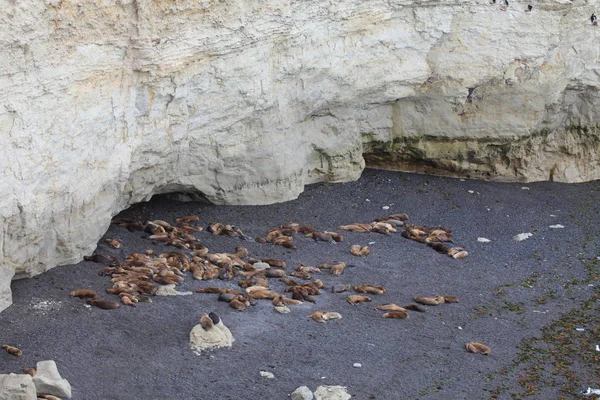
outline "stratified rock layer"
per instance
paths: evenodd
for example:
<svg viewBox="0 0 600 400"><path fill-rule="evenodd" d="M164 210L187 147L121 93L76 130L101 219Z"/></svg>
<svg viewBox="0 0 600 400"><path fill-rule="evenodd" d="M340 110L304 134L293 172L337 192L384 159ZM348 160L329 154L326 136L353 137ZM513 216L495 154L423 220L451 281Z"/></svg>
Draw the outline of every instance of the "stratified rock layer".
<svg viewBox="0 0 600 400"><path fill-rule="evenodd" d="M0 136L4 153L1 163L0 195L0 310L10 305L10 277L29 277L57 265L75 262L91 252L114 214L157 193L186 192L218 204L264 204L294 199L306 184L319 181L343 181L357 179L365 165L447 174L522 181L549 179L576 182L600 178L600 147L597 43L600 28L589 23L598 1L547 0L530 2L534 10L526 12L527 3L512 1L507 9L486 0L338 0L334 1L228 0L106 0L7 1L0 14Z"/></svg>

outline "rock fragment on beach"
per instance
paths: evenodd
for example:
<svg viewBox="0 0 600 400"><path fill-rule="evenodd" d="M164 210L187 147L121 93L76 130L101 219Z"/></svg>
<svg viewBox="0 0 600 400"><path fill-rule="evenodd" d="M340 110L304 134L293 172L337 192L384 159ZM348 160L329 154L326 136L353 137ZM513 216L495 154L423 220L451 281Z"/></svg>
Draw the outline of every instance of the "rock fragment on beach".
<svg viewBox="0 0 600 400"><path fill-rule="evenodd" d="M175 289L176 285L174 284L169 284L167 285L159 286L157 291L156 294L158 296L172 296L187 295L191 295L194 293L190 291L180 292Z"/></svg>
<svg viewBox="0 0 600 400"><path fill-rule="evenodd" d="M487 238L483 237L478 237L477 240L478 242L483 243L487 243L491 242L491 240Z"/></svg>
<svg viewBox="0 0 600 400"><path fill-rule="evenodd" d="M261 376L268 379L274 379L275 377L276 376L272 373L267 371L262 371L261 369L260 374Z"/></svg>
<svg viewBox="0 0 600 400"><path fill-rule="evenodd" d="M27 374L16 374L13 373L7 374L0 375L0 400L37 400L36 389L32 377Z"/></svg>
<svg viewBox="0 0 600 400"><path fill-rule="evenodd" d="M523 241L534 235L531 233L521 233L514 236L513 235L513 240L518 241Z"/></svg>
<svg viewBox="0 0 600 400"><path fill-rule="evenodd" d="M565 228L564 226L560 224L555 224L557 225L550 225L549 228L554 229L561 229Z"/></svg>
<svg viewBox="0 0 600 400"><path fill-rule="evenodd" d="M37 372L33 379L37 393L53 395L62 398L71 398L71 386L67 380L62 378L59 373L56 364L53 360L47 360L45 361L41 361L37 363Z"/></svg>
<svg viewBox="0 0 600 400"><path fill-rule="evenodd" d="M314 398L312 391L306 386L302 386L293 391L291 395L291 400L313 400Z"/></svg>
<svg viewBox="0 0 600 400"><path fill-rule="evenodd" d="M351 398L351 395L347 394L346 387L340 386L319 386L315 392L314 391L315 400L347 400Z"/></svg>
<svg viewBox="0 0 600 400"><path fill-rule="evenodd" d="M224 325L220 318L215 313L211 313L208 315L204 313L199 324L193 327L190 333L190 345L193 351L198 355L203 351L223 347L231 347L234 340L230 330Z"/></svg>

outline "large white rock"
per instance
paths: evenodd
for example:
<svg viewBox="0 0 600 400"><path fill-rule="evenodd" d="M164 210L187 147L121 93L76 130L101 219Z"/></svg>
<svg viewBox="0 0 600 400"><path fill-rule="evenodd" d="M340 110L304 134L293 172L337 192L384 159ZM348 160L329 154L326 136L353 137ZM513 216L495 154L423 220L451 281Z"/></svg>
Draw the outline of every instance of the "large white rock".
<svg viewBox="0 0 600 400"><path fill-rule="evenodd" d="M0 163L0 311L10 303L7 279L29 277L58 265L72 263L91 253L114 215L131 204L149 199L153 194L180 191L203 196L217 204L267 204L296 198L308 182L356 180L367 162L380 167L509 180L551 180L577 182L600 178L599 73L597 46L600 27L590 25L589 16L598 9L599 0L535 2L533 12L524 12L528 3L511 1L507 10L482 0L307 0L301 1L263 0L190 1L112 0L74 0L66 2L36 0L6 2L0 13L0 145L4 150Z"/></svg>
<svg viewBox="0 0 600 400"><path fill-rule="evenodd" d="M16 374L12 373L8 374L0 375L0 400L37 400L36 389L31 376L26 374Z"/></svg>
<svg viewBox="0 0 600 400"><path fill-rule="evenodd" d="M190 333L190 346L195 353L199 354L203 351L210 350L222 347L231 347L235 339L234 339L230 330L225 326L220 319L219 322L206 331L199 323L193 327Z"/></svg>
<svg viewBox="0 0 600 400"><path fill-rule="evenodd" d="M48 394L63 398L72 398L71 390L71 386L69 382L61 377L58 371L56 364L53 360L47 360L45 361L41 361L37 363L37 372L33 378L34 383L38 393L43 394Z"/></svg>
<svg viewBox="0 0 600 400"><path fill-rule="evenodd" d="M341 386L319 386L314 393L315 400L347 400L351 398L351 395L348 394L345 387Z"/></svg>
<svg viewBox="0 0 600 400"><path fill-rule="evenodd" d="M303 386L299 387L291 393L291 397L290 395L291 400L313 400L314 397L312 391L306 386Z"/></svg>

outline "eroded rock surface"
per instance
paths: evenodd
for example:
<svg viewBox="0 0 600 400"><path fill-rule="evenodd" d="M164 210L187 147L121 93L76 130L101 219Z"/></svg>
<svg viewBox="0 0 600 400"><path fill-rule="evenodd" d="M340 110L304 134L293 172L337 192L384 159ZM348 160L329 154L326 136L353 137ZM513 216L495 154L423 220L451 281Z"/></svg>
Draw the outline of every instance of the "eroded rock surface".
<svg viewBox="0 0 600 400"><path fill-rule="evenodd" d="M600 178L600 149L597 43L600 28L589 23L598 1L551 0L533 3L533 11L526 12L527 3L510 2L509 7L478 0L353 0L284 2L280 0L192 0L184 2L139 0L73 1L36 0L31 2L9 1L0 13L0 105L1 171L0 188L0 310L10 305L9 279L33 276L54 266L76 262L92 251L114 214L157 193L182 192L220 204L264 204L294 199L307 183L356 180L367 162L372 166L506 180L551 180L577 182Z"/></svg>
<svg viewBox="0 0 600 400"><path fill-rule="evenodd" d="M16 374L12 373L10 374L0 375L0 400L37 400L36 390L31 376L26 374Z"/></svg>

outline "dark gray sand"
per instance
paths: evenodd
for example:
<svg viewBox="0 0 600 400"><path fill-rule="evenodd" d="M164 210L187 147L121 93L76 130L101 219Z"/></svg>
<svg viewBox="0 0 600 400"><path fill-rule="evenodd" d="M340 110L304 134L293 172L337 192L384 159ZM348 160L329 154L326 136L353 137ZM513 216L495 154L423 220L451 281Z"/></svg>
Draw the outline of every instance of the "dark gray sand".
<svg viewBox="0 0 600 400"><path fill-rule="evenodd" d="M316 297L317 302L291 306L292 314L277 314L268 299L239 313L209 294L155 298L153 303L107 311L86 307L83 300L69 298L69 291L87 287L102 292L111 285L108 277L97 276L103 265L89 262L59 267L32 279L13 282L14 304L0 315L0 342L22 348L21 359L0 351L0 373L17 372L41 360L54 359L63 377L70 381L75 399L285 399L297 386L343 385L355 399L440 399L535 398L539 399L578 398L578 391L600 386L599 358L598 279L600 248L600 182L570 185L555 183L506 184L367 170L358 182L312 185L295 201L267 206L218 206L196 203L180 203L161 198L133 206L119 215L126 218L173 220L178 217L197 214L205 230L195 235L213 252L233 252L236 246L246 246L254 257L284 258L290 271L299 263L314 265L332 259L354 264L339 277L321 274L326 286L339 283L386 285L388 292L369 303L352 306L345 301L349 293L333 294L327 291ZM471 255L458 261L397 234L388 235L343 232L346 241L334 245L296 236L297 250L226 237L214 237L205 228L212 221L235 224L251 237L264 236L269 229L291 220L327 231L352 222L369 222L392 213L408 213L411 223L451 227L455 244L466 248ZM203 312L216 311L235 336L234 346L197 356L188 348L189 333ZM384 319L372 306L385 303L408 304L414 295L457 295L461 303L427 307L427 313L411 312L409 320ZM132 232L112 224L105 237L123 240L123 250L108 249L102 238L97 249L120 256L153 248L166 251L175 248L152 245L143 232ZM197 281L188 276L178 291L216 285L235 288L235 281ZM319 324L307 318L314 310L339 311L344 319ZM466 353L465 342L478 341L491 346L491 356ZM349 255L350 245L373 242L371 255L360 258ZM517 243L512 236L529 231L534 236ZM260 370L274 373L275 379L260 377ZM281 291L284 285L272 279L272 287ZM488 243L478 243L478 236L492 240ZM549 228L562 223L563 229Z"/></svg>

